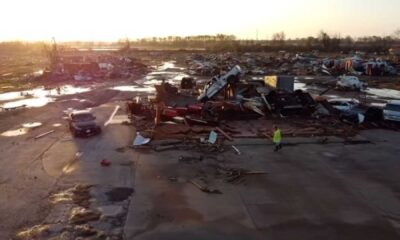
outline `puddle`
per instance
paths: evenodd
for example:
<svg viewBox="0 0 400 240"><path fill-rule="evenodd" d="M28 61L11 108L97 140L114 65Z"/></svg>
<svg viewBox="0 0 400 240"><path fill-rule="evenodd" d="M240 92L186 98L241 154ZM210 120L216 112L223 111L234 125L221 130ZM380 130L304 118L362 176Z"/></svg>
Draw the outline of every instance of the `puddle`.
<svg viewBox="0 0 400 240"><path fill-rule="evenodd" d="M156 71L151 72L145 77L143 79L136 82L137 85L126 85L113 87L110 89L121 91L138 92L153 93L156 91L153 85L157 85L161 84L163 80L168 83L174 85L179 84L183 77L188 77L190 76L184 73L183 74L184 68L176 67L174 62L164 62L163 65L159 66ZM145 86L139 86L143 84Z"/></svg>
<svg viewBox="0 0 400 240"><path fill-rule="evenodd" d="M11 137L20 136L25 134L29 131L25 128L18 128L20 129L13 130L9 130L2 133L1 132L1 136L7 137Z"/></svg>
<svg viewBox="0 0 400 240"><path fill-rule="evenodd" d="M0 101L6 101L20 99L27 97L24 94L24 92L7 92L9 93L4 93L0 94Z"/></svg>
<svg viewBox="0 0 400 240"><path fill-rule="evenodd" d="M69 174L75 171L77 167L75 166L77 165L74 165L70 166L72 165L68 165L64 167L63 166L62 172L65 174Z"/></svg>
<svg viewBox="0 0 400 240"><path fill-rule="evenodd" d="M40 107L44 106L50 102L51 102L55 100L52 98L44 97L40 97L38 98L34 98L26 99L15 101L5 103L1 105L0 106L1 107L5 109L11 109L23 107Z"/></svg>
<svg viewBox="0 0 400 240"><path fill-rule="evenodd" d="M301 90L306 91L308 89L307 84L299 82L295 82L294 85L294 89L297 90Z"/></svg>
<svg viewBox="0 0 400 240"><path fill-rule="evenodd" d="M159 75L154 75L145 77L144 81L139 83L146 85L156 85L161 84L163 80L171 84L179 84L183 77L189 77L189 75L180 73L173 73L175 74Z"/></svg>
<svg viewBox="0 0 400 240"><path fill-rule="evenodd" d="M44 70L42 69L34 72L33 73L34 78L35 77L42 76L44 72Z"/></svg>
<svg viewBox="0 0 400 240"><path fill-rule="evenodd" d="M387 89L383 88L383 89L372 88L368 88L364 91L368 94L373 95L379 98L390 99L400 99L400 91L391 89Z"/></svg>
<svg viewBox="0 0 400 240"><path fill-rule="evenodd" d="M91 90L90 88L76 87L69 85L65 85L59 88L45 89L44 87L36 88L31 90L11 92L0 94L0 102L5 102L0 107L6 109L10 109L22 107L41 107L55 100L54 97L55 97L80 93L87 92Z"/></svg>
<svg viewBox="0 0 400 240"><path fill-rule="evenodd" d="M183 79L181 78L188 77L190 76L186 74L181 72L151 72L153 73L149 73L145 78L144 77L145 81L156 80L160 80L158 81L164 80L168 81L169 80L174 79L172 80L179 81Z"/></svg>
<svg viewBox="0 0 400 240"><path fill-rule="evenodd" d="M155 92L155 88L153 87L146 87L130 86L116 86L118 87L114 87L111 89L122 91L141 92Z"/></svg>
<svg viewBox="0 0 400 240"><path fill-rule="evenodd" d="M369 104L372 108L373 107L384 108L386 105L386 103L381 103L373 102Z"/></svg>
<svg viewBox="0 0 400 240"><path fill-rule="evenodd" d="M162 65L157 68L160 71L170 69L174 69L175 67L175 62L173 61L167 61L169 62L164 62Z"/></svg>
<svg viewBox="0 0 400 240"><path fill-rule="evenodd" d="M21 125L25 128L35 128L40 126L43 124L40 122L31 122L29 123L25 123Z"/></svg>
<svg viewBox="0 0 400 240"><path fill-rule="evenodd" d="M11 76L14 74L12 73L4 73L6 74L2 74L1 77L6 77Z"/></svg>

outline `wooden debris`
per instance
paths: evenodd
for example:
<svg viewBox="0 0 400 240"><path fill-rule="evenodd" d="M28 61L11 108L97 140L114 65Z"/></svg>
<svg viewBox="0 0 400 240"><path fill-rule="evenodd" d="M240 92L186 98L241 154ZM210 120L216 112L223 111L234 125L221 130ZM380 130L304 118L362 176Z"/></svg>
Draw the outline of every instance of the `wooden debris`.
<svg viewBox="0 0 400 240"><path fill-rule="evenodd" d="M209 189L208 187L204 186L201 185L193 180L190 180L190 184L191 183L195 186L200 190L207 193L216 194L221 194L222 192L220 190L216 189Z"/></svg>
<svg viewBox="0 0 400 240"><path fill-rule="evenodd" d="M241 155L241 153L239 149L233 145L232 146L232 147L238 155Z"/></svg>
<svg viewBox="0 0 400 240"><path fill-rule="evenodd" d="M226 137L229 141L233 141L233 138L230 136L220 128L219 127L215 127L216 130Z"/></svg>
<svg viewBox="0 0 400 240"><path fill-rule="evenodd" d="M54 130L54 129L47 132L40 134L34 137L34 139L38 139L52 133L56 131Z"/></svg>

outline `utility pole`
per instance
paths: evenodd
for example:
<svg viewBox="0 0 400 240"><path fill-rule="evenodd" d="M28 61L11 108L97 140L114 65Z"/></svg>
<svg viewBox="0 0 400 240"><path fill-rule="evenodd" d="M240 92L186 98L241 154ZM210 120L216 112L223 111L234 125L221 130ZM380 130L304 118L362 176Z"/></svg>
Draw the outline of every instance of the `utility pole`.
<svg viewBox="0 0 400 240"><path fill-rule="evenodd" d="M258 41L258 29L256 29L256 41Z"/></svg>

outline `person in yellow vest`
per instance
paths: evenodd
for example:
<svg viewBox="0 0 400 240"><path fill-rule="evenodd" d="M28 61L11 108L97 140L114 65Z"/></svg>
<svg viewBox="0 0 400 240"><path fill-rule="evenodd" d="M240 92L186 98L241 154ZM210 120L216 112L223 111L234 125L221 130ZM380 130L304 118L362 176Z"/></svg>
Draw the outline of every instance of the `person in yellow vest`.
<svg viewBox="0 0 400 240"><path fill-rule="evenodd" d="M275 125L274 128L273 137L273 141L275 145L274 153L275 152L276 152L281 149L282 149L282 143L281 145L282 138L281 131L278 127L278 126Z"/></svg>

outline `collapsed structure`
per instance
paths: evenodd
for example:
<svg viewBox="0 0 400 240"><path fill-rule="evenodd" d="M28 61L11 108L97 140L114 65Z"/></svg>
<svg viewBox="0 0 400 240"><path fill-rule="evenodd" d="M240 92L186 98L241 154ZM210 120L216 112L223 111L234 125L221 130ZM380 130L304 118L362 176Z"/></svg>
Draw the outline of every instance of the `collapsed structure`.
<svg viewBox="0 0 400 240"><path fill-rule="evenodd" d="M313 98L309 93L299 89L295 90L294 85L294 76L267 76L263 79L247 80L241 79L243 72L240 66L236 65L224 74L215 76L209 81L203 84L196 84L193 78L183 78L179 87L164 81L160 84L155 86L157 91L156 97L145 100L138 98L127 103L128 112L137 128L139 138L143 141L135 141L138 146L142 142L149 143L151 139L178 139L185 142L193 140L198 143L216 143L216 132L219 139L232 140L233 137L265 137L269 135L273 124L279 124L283 130L283 135L306 136L328 136L333 135L347 138L354 135L360 127L358 124L364 122L378 121L382 118L376 116L382 113L375 109L368 108L368 114L363 115L357 114L344 114L334 107L322 97ZM246 120L248 124L243 124L242 120Z"/></svg>

